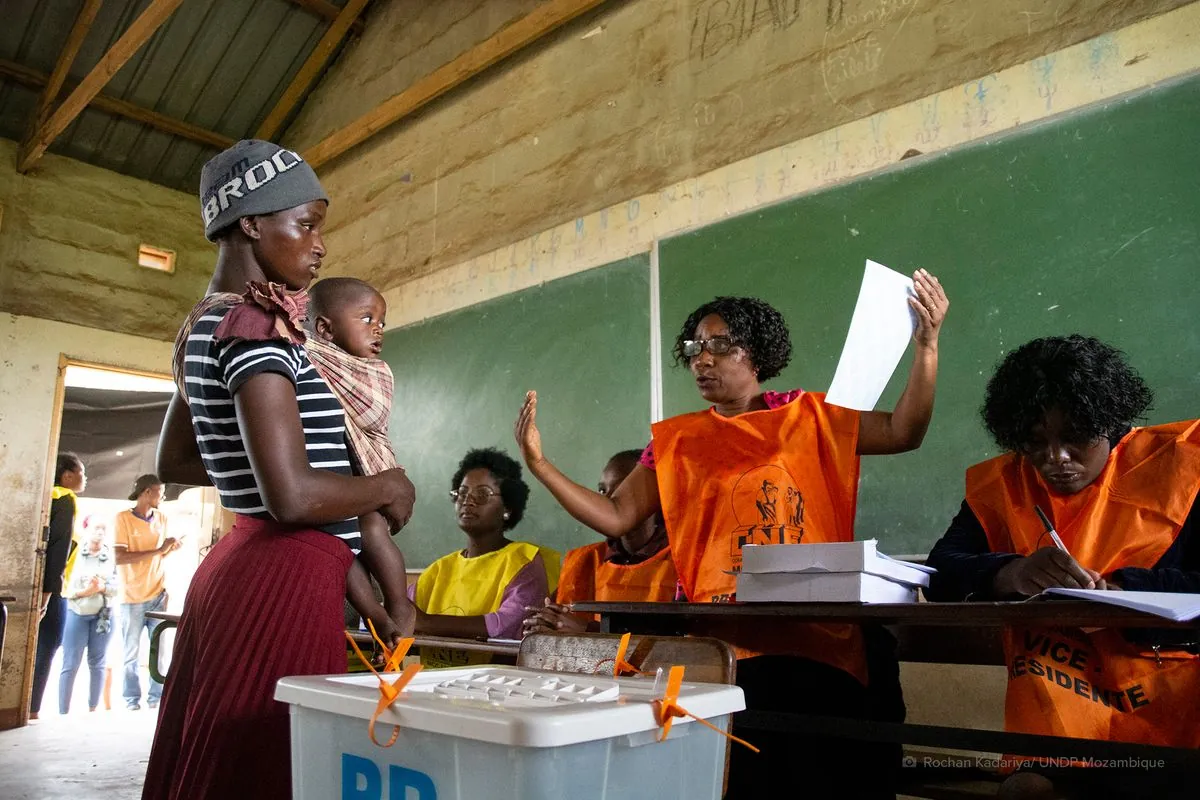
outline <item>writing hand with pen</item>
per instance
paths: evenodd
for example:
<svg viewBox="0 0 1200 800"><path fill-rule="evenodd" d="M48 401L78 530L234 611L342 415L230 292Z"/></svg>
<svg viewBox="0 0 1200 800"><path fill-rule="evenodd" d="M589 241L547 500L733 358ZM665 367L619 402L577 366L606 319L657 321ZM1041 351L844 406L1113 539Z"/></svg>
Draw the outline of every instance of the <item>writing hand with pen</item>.
<svg viewBox="0 0 1200 800"><path fill-rule="evenodd" d="M1121 588L1111 580L1106 580L1096 571L1083 566L1071 556L1058 534L1041 508L1035 506L1035 510L1053 544L1039 549L1029 555L1012 560L998 571L993 580L993 591L997 596L1016 595L1033 596L1049 588L1116 590Z"/></svg>

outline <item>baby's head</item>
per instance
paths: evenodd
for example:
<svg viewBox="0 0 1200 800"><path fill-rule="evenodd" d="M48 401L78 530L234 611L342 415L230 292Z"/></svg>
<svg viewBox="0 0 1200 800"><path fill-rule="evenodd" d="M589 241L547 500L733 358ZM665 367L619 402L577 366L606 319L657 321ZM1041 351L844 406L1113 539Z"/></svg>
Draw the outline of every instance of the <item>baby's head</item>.
<svg viewBox="0 0 1200 800"><path fill-rule="evenodd" d="M314 335L359 358L378 358L381 350L386 311L386 304L382 296L366 282L350 277L330 277L314 283L309 291L308 327Z"/></svg>

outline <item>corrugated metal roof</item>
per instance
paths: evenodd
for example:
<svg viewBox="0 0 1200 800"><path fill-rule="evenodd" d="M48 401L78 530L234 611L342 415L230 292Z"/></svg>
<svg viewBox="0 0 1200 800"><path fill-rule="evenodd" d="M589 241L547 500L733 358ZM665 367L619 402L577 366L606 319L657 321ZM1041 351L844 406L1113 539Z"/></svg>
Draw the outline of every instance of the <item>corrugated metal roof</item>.
<svg viewBox="0 0 1200 800"><path fill-rule="evenodd" d="M104 88L102 93L236 139L251 137L326 31L329 21L285 0L186 0ZM89 107L49 147L52 152L188 192L196 192L201 166L217 149ZM50 74L84 0L0 0L0 58ZM102 56L147 6L150 0L105 0L76 58L58 102L97 64ZM0 136L21 142L37 99L38 91L0 78ZM343 6L347 0L330 0L334 6Z"/></svg>

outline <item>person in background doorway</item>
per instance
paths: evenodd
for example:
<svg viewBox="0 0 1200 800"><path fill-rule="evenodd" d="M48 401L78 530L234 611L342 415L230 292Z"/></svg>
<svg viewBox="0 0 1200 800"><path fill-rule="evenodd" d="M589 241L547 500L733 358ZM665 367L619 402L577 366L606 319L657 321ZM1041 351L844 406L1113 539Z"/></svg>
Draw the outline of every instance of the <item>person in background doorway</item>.
<svg viewBox="0 0 1200 800"><path fill-rule="evenodd" d="M63 572L72 548L72 537L76 512L76 495L84 491L86 484L85 468L79 457L72 453L60 453L57 458L56 469L45 547L42 599L30 705L30 719L38 719L41 704L53 658L62 642L65 617L64 602L62 598Z"/></svg>
<svg viewBox="0 0 1200 800"><path fill-rule="evenodd" d="M62 669L59 681L59 713L68 714L74 683L86 648L89 673L89 711L95 711L99 703L105 677L106 653L112 626L112 601L117 591L114 557L106 540L108 532L104 523L97 521L93 514L84 521L82 543L63 593L68 606L64 636Z"/></svg>
<svg viewBox="0 0 1200 800"><path fill-rule="evenodd" d="M168 599L165 587L164 557L178 548L178 541L167 536L167 519L159 508L164 495L164 484L155 474L146 474L138 477L129 498L135 506L116 515L114 543L120 588L122 631L124 642L124 681L123 696L127 709L135 711L141 708L141 686L138 673L141 638L143 627L150 635L162 621L146 617L147 612L166 612ZM162 691L162 684L150 678L146 698L147 706L152 709L157 707Z"/></svg>

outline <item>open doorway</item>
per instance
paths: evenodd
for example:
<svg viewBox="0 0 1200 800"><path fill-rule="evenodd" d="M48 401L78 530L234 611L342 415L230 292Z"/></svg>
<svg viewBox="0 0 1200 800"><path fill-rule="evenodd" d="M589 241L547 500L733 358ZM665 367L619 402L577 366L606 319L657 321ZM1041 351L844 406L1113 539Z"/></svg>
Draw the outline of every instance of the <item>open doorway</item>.
<svg viewBox="0 0 1200 800"><path fill-rule="evenodd" d="M91 540L103 541L103 551L117 560L113 547L118 514L127 514L138 502L131 499L140 476L153 473L158 434L175 386L169 376L133 372L63 359L60 365L57 444L49 456L52 463L60 452L73 452L86 468L87 486L76 498L72 540L79 554L99 546ZM166 485L157 508L147 514L163 534L178 541L178 548L157 560L153 581L165 587L165 611L177 614L199 562L210 546L222 521L214 489ZM109 619L103 665L103 689L95 710L125 712L124 689L127 654L125 594L131 581L140 580L141 571L124 565L112 568L115 594L102 604ZM83 658L73 675L62 668L69 644L80 647L78 632L73 640L64 641L47 670L38 719L58 719L65 707L72 718L87 714L92 703L90 658ZM149 649L144 626L134 626L140 640L134 671L138 677L141 712L146 715L151 686L147 668ZM80 623L84 616L65 599L62 603L63 621ZM83 562L78 556L69 562L63 595L68 594L70 571ZM164 666L170 655L170 633L163 640ZM59 693L66 681L73 688L67 693ZM109 556L88 557L92 564ZM60 702L69 695L69 704Z"/></svg>

